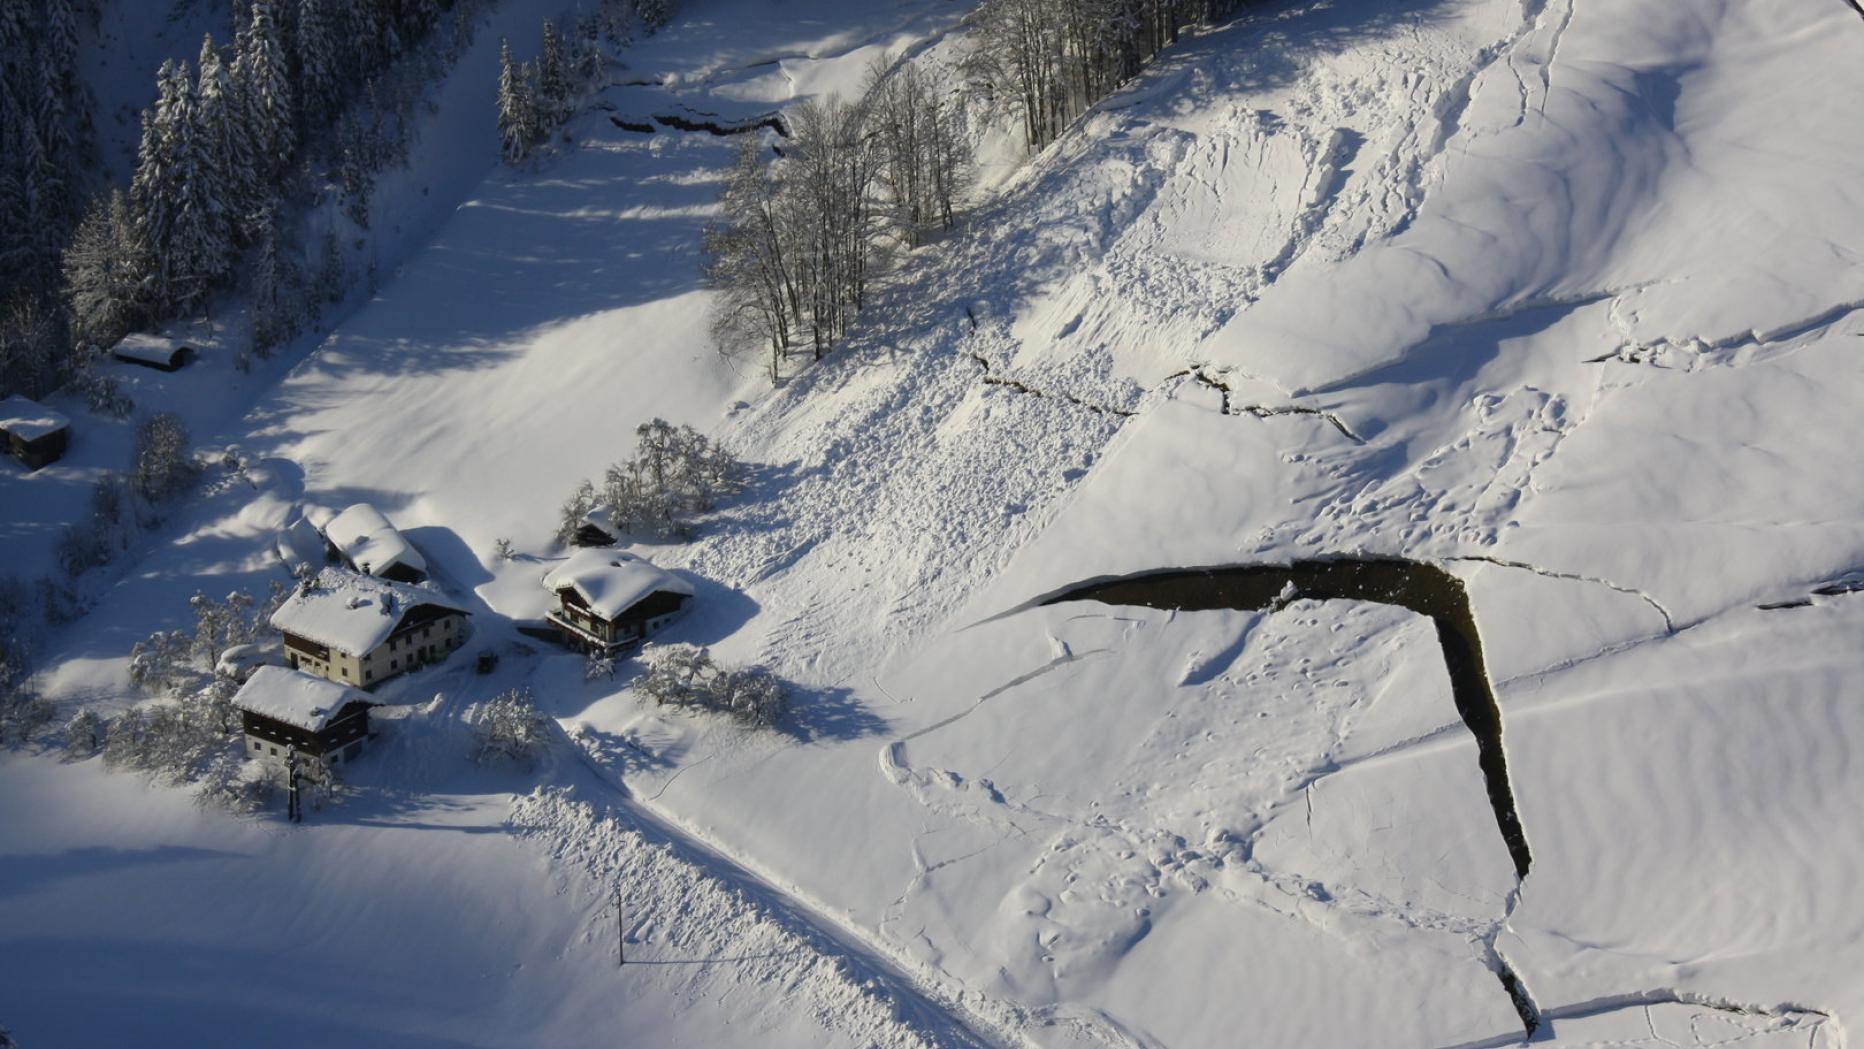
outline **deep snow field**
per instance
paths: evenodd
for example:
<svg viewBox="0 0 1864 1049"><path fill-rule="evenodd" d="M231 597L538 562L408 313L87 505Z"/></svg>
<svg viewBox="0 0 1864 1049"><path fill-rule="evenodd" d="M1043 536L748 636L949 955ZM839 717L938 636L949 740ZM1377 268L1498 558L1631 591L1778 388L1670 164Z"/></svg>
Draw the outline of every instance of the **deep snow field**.
<svg viewBox="0 0 1864 1049"><path fill-rule="evenodd" d="M1185 40L1026 164L999 131L981 131L981 187L966 224L890 273L847 343L778 387L709 346L699 246L733 143L705 133L621 128L669 112L753 118L819 92L851 90L882 51L948 67L963 57L967 5L953 0L688 0L672 27L620 54L613 85L533 164L496 166L490 100L498 35L533 34L553 2L505 0L450 80L410 173L384 182L378 284L326 332L243 376L214 355L180 373L137 377L138 401L184 412L202 448L240 458L139 552L85 581L96 607L50 639L40 686L66 710L135 703L124 663L135 640L186 621L188 596L286 579L272 540L301 504L375 503L416 543L502 663L477 677L465 656L384 687L379 747L351 773L348 797L297 825L198 808L187 793L34 749L0 755L0 1022L24 1045L328 1046L1782 1046L1843 1047L1864 1015L1864 515L1864 19L1844 0L1275 0ZM755 465L753 484L690 542L633 548L696 585L695 610L665 633L794 682L793 712L774 733L659 710L629 688L637 671L586 684L581 658L516 632L543 613L558 503L632 448L633 427L655 416L699 427ZM1200 612L1043 599L1112 576L1353 556L1439 564L1463 580L1501 720L1507 784L1533 862L1520 879L1499 824L1432 620L1388 603L1303 599ZM128 431L81 416L71 457L32 476L0 463L4 568L37 574L96 472L124 458ZM463 711L525 682L562 729L537 770L474 768Z"/></svg>

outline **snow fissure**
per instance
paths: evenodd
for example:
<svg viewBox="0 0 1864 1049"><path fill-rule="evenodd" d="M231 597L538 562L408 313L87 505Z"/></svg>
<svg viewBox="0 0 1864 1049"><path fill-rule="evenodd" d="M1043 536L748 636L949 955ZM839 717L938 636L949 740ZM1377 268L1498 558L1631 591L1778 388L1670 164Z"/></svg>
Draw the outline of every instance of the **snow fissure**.
<svg viewBox="0 0 1864 1049"><path fill-rule="evenodd" d="M1562 579L1590 583L1638 598L1657 612L1664 622L1666 633L1674 633L1677 629L1671 612L1660 602L1644 591L1595 576L1551 570L1523 562L1484 555L1457 555L1446 559L1451 561L1474 562L1527 571L1547 578Z"/></svg>
<svg viewBox="0 0 1864 1049"><path fill-rule="evenodd" d="M1517 878L1525 878L1532 864L1531 850L1520 821L1508 776L1499 705L1486 673L1479 634L1462 580L1435 564L1396 558L1344 558L1302 561L1286 565L1251 565L1169 570L1089 581L1035 601L1040 606L1080 600L1182 611L1227 609L1264 610L1296 598L1363 601L1403 607L1430 618L1435 625L1459 714L1477 741L1479 763L1498 829L1513 861Z"/></svg>
<svg viewBox="0 0 1864 1049"><path fill-rule="evenodd" d="M1065 401L1094 412L1127 418L1137 415L1136 411L1091 402L1073 394L1052 392L1035 387L1021 381L997 375L991 362L982 354L972 351L965 351L965 356L978 364L984 371L983 380L986 384L1008 388L1026 394L1047 399Z"/></svg>
<svg viewBox="0 0 1864 1049"><path fill-rule="evenodd" d="M1496 825L1513 862L1517 883L1525 879L1533 860L1509 781L1499 705L1485 668L1479 632L1463 581L1438 565L1397 558L1344 558L1296 562L1286 565L1252 565L1170 570L1089 581L1037 600L1038 606L1085 600L1114 605L1133 605L1178 611L1276 609L1298 599L1363 601L1402 607L1429 618L1435 626L1458 713L1477 742L1479 764ZM1497 940L1508 925L1506 915L1478 938L1485 964L1495 973L1529 1036L1542 1024L1542 1015L1524 981L1498 950ZM1507 904L1510 915L1519 900L1518 883Z"/></svg>
<svg viewBox="0 0 1864 1049"><path fill-rule="evenodd" d="M1227 415L1248 415L1258 418L1292 415L1306 415L1321 418L1354 444L1365 445L1365 440L1356 433L1336 414L1322 409L1299 405L1234 405L1233 400L1234 391L1228 383L1211 375L1200 366L1170 375L1167 380L1188 377L1202 385L1219 391L1221 395L1221 413Z"/></svg>

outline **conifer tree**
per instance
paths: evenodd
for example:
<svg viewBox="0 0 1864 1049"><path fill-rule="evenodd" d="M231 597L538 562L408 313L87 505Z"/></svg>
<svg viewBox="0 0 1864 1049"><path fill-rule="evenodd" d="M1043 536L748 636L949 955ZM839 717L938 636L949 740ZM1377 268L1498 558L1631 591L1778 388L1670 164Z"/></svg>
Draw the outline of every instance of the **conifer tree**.
<svg viewBox="0 0 1864 1049"><path fill-rule="evenodd" d="M336 0L299 0L297 30L299 70L298 111L301 126L307 133L324 124L341 100L341 44L339 18L332 8Z"/></svg>
<svg viewBox="0 0 1864 1049"><path fill-rule="evenodd" d="M567 65L562 40L551 20L544 20L542 46L537 65L537 95L536 108L540 117L541 131L560 122L568 113L570 94Z"/></svg>
<svg viewBox="0 0 1864 1049"><path fill-rule="evenodd" d="M294 110L277 0L253 0L249 20L238 48L236 74L245 103L246 120L252 131L256 150L256 167L261 179L274 178L288 166L296 144Z"/></svg>
<svg viewBox="0 0 1864 1049"><path fill-rule="evenodd" d="M501 42L501 72L498 90L498 123L505 159L513 163L523 159L535 137L536 127L536 109L528 66L515 62L508 40Z"/></svg>
<svg viewBox="0 0 1864 1049"><path fill-rule="evenodd" d="M65 296L73 321L74 341L108 347L133 328L139 319L148 267L147 249L129 198L123 190L117 189L94 199L64 255Z"/></svg>

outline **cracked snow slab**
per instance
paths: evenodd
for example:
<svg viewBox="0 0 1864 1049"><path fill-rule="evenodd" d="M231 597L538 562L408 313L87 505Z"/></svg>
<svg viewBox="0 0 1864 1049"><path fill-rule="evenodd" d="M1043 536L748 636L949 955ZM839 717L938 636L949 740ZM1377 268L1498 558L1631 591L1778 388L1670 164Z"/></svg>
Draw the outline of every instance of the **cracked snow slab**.
<svg viewBox="0 0 1864 1049"><path fill-rule="evenodd" d="M1498 946L1533 990L1557 1036L1566 1024L1561 1014L1587 1004L1666 1000L1703 1003L1796 1021L1823 1032L1796 1044L1842 1044L1843 1027L1864 1011L1864 837L1855 810L1864 792L1864 710L1856 686L1864 672L1864 605L1834 601L1784 615L1743 608L1717 617L1692 630L1503 688L1508 746L1518 805L1535 844L1537 862Z"/></svg>
<svg viewBox="0 0 1864 1049"><path fill-rule="evenodd" d="M878 751L883 782L922 808L914 836L875 829L869 846L911 848L918 872L888 909L884 930L971 986L1018 1002L1059 1024L1084 1024L1116 1044L1219 1045L1242 1029L1270 1044L1448 1044L1521 1028L1511 1003L1484 961L1483 945L1503 917L1515 878L1506 844L1497 837L1473 739L1460 723L1432 622L1405 610L1356 602L1299 600L1272 612L1171 612L1074 602L1028 610L944 637L881 681L910 717Z"/></svg>

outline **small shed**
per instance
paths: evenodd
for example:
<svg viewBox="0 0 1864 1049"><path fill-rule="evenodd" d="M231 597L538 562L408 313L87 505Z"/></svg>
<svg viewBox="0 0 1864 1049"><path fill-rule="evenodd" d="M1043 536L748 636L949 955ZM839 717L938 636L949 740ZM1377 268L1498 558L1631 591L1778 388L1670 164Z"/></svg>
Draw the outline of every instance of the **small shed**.
<svg viewBox="0 0 1864 1049"><path fill-rule="evenodd" d="M333 767L349 763L359 755L368 736L371 701L363 692L328 680L276 666L258 666L232 700L235 707L240 710L246 750L251 757L281 764L293 750L302 757L318 759Z"/></svg>
<svg viewBox="0 0 1864 1049"><path fill-rule="evenodd" d="M148 334L136 333L124 337L111 351L112 355L120 361L170 372L176 371L196 356L194 348L173 339Z"/></svg>
<svg viewBox="0 0 1864 1049"><path fill-rule="evenodd" d="M559 596L559 608L546 610L546 619L556 627L571 647L608 656L635 644L680 616L695 594L691 584L630 553L591 548L579 550L543 578L544 586Z"/></svg>
<svg viewBox="0 0 1864 1049"><path fill-rule="evenodd" d="M579 526L572 539L572 545L579 547L602 547L614 545L618 540L620 533L614 522L613 509L604 505L593 509L584 515Z"/></svg>
<svg viewBox="0 0 1864 1049"><path fill-rule="evenodd" d="M0 434L4 434L7 450L31 470L36 470L62 457L68 444L69 420L64 415L26 398L17 396L0 400Z"/></svg>

